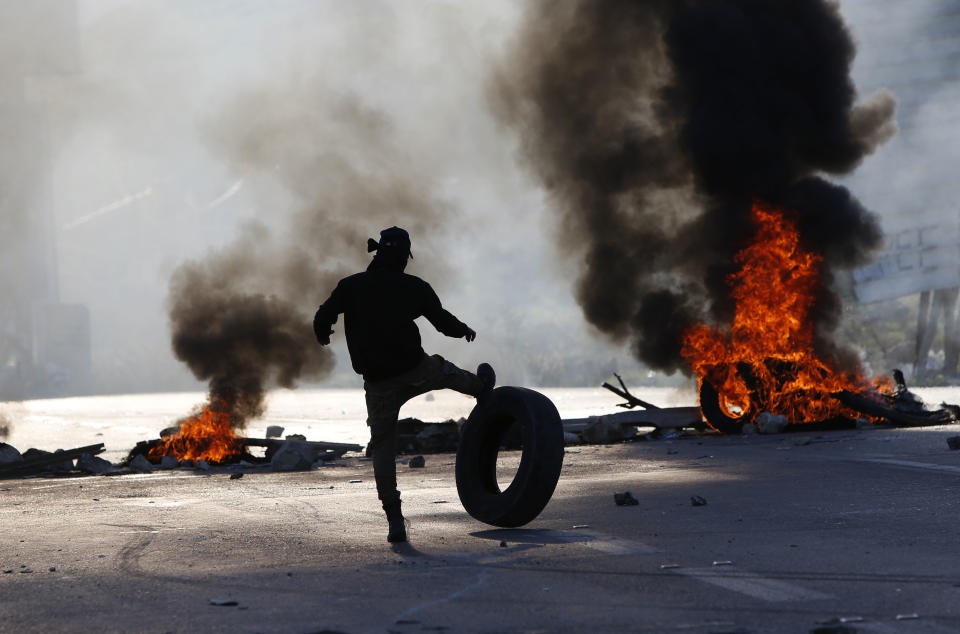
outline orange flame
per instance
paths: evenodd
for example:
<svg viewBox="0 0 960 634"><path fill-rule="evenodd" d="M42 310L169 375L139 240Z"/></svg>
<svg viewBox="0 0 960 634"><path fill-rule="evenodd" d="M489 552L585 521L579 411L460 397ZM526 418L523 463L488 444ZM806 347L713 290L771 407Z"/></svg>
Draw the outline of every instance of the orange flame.
<svg viewBox="0 0 960 634"><path fill-rule="evenodd" d="M740 269L727 279L735 305L734 319L728 330L715 329L703 324L692 325L682 335L682 353L701 383L704 379L713 385L720 396L720 405L731 416L749 423L761 412L785 415L790 423L823 421L842 416L855 419L859 414L844 407L829 394L844 390L863 392L869 390L869 384L858 372L852 375L840 373L814 351L814 327L811 312L823 286L820 271L823 256L805 250L801 247L796 223L774 208L755 201L751 211L756 230L755 239L734 257Z"/></svg>
<svg viewBox="0 0 960 634"><path fill-rule="evenodd" d="M160 444L150 450L147 454L148 459L159 460L166 456L172 456L182 460L197 460L202 459L212 464L223 462L243 451L243 445L233 431L229 404L225 398L215 405L207 403L200 412L181 421L178 432L163 439Z"/></svg>

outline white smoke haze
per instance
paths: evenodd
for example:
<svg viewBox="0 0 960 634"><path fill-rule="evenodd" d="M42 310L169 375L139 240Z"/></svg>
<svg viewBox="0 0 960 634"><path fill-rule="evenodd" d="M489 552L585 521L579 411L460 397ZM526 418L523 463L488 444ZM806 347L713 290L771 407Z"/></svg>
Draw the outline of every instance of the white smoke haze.
<svg viewBox="0 0 960 634"><path fill-rule="evenodd" d="M44 285L44 300L85 307L89 314L91 379L85 386L69 385L54 363L30 394L144 392L206 388L172 352L168 294L170 281L181 266L209 262L246 244L255 263L232 280L245 292L277 295L308 318L339 276L359 270L368 262L365 241L395 223L411 230L415 259L407 270L434 283L446 307L480 333L475 344L452 341L422 326L425 345L468 368L485 359L494 363L503 381L526 384L597 383L612 369L640 371L624 352L592 336L568 294L569 269L555 264L542 193L514 163L516 139L500 127L489 111L484 91L490 63L519 22L520 8L507 1L472 5L447 1L420 2L414 12L400 2L286 0L281 2L156 0L47 1L3 4L3 50L37 50L36 42L61 41L60 64L25 62L14 54L0 57L4 86L17 86L16 112L5 109L4 131L22 129L22 137L0 149L0 179L38 184L9 189L0 204L6 245L5 256L5 373L23 370L9 359L29 359L25 320L38 300L29 290ZM340 327L333 347L338 365L322 385L358 386L348 361ZM51 251L49 262L26 266L27 252ZM47 140L44 153L31 151L33 135ZM61 37L37 37L57 24ZM33 280L35 270L51 278L47 285Z"/></svg>
<svg viewBox="0 0 960 634"><path fill-rule="evenodd" d="M359 269L368 261L364 241L392 223L411 230L415 259L407 271L433 282L446 306L479 333L473 344L450 340L422 326L425 346L466 367L491 360L503 382L532 385L597 384L612 370L646 376L629 352L591 333L570 293L576 262L556 257L555 232L544 192L516 162L518 138L495 120L485 92L490 70L519 28L524 6L506 0L478 3L432 0L410 4L390 1L250 0L44 0L2 4L0 51L33 51L28 62L21 53L0 55L3 145L0 149L0 184L27 183L0 193L3 246L3 378L15 372L9 359L27 357L20 306L48 298L89 310L91 382L80 391L133 392L207 388L173 355L168 310L169 282L179 266L225 252L254 226L266 236L252 247L296 267L256 266L241 286L252 292L277 293L307 316L326 297L336 277ZM901 134L865 162L850 184L872 210L903 209L920 195L948 201L953 190L935 194L923 182L953 185L948 124L928 129L916 122L952 119L950 107L930 99L911 123L900 119ZM336 367L321 385L356 386L339 327L335 326ZM870 2L841 2L855 34ZM897 146L914 124L922 146L907 160ZM861 55L896 45L900 34L885 43L861 39ZM45 249L55 254L53 265L24 265ZM53 291L31 271L52 269ZM57 372L50 370L46 393L58 393Z"/></svg>

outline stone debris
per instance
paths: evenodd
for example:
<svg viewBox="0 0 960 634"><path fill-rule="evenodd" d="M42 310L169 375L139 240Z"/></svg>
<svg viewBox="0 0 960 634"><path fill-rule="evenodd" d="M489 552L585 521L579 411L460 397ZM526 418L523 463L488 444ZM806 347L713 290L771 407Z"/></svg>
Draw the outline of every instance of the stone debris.
<svg viewBox="0 0 960 634"><path fill-rule="evenodd" d="M213 606L230 607L238 605L238 602L234 600L220 599L214 599L209 599L209 604Z"/></svg>
<svg viewBox="0 0 960 634"><path fill-rule="evenodd" d="M53 458L59 453L63 453L62 448L52 452L34 448L30 448L22 454L23 461L29 461L40 458ZM42 470L51 473L66 473L73 470L74 464L72 459L65 459L58 462L47 463Z"/></svg>
<svg viewBox="0 0 960 634"><path fill-rule="evenodd" d="M240 479L245 475L242 473L234 473L232 474L231 474L229 479L233 480Z"/></svg>
<svg viewBox="0 0 960 634"><path fill-rule="evenodd" d="M639 505L639 501L634 497L630 491L627 491L622 493L614 493L614 501L617 506L630 506Z"/></svg>
<svg viewBox="0 0 960 634"><path fill-rule="evenodd" d="M692 506L703 506L707 505L706 499L698 495L695 495L690 498Z"/></svg>
<svg viewBox="0 0 960 634"><path fill-rule="evenodd" d="M160 469L165 470L175 469L179 466L180 462L176 457L172 456L164 456L161 460L160 465Z"/></svg>
<svg viewBox="0 0 960 634"><path fill-rule="evenodd" d="M102 475L112 473L116 471L116 467L108 461L97 456L87 453L83 453L77 460L76 466L78 470L94 475Z"/></svg>
<svg viewBox="0 0 960 634"><path fill-rule="evenodd" d="M758 432L762 434L774 434L781 433L786 429L789 424L786 416L773 414L766 412L762 412L756 418L754 424Z"/></svg>
<svg viewBox="0 0 960 634"><path fill-rule="evenodd" d="M0 443L0 465L18 462L22 462L23 458L20 452L14 447L6 443Z"/></svg>
<svg viewBox="0 0 960 634"><path fill-rule="evenodd" d="M409 460L408 466L411 468L425 468L425 460L424 456L420 455L414 457Z"/></svg>
<svg viewBox="0 0 960 634"><path fill-rule="evenodd" d="M283 435L284 427L277 425L271 425L266 428L265 438L279 438Z"/></svg>
<svg viewBox="0 0 960 634"><path fill-rule="evenodd" d="M128 466L134 471L142 473L149 473L154 471L154 465L149 462L143 455L138 455L132 460L130 462Z"/></svg>
<svg viewBox="0 0 960 634"><path fill-rule="evenodd" d="M960 450L960 436L953 436L948 438L947 437L947 441L948 447L952 450Z"/></svg>
<svg viewBox="0 0 960 634"><path fill-rule="evenodd" d="M312 466L316 459L316 451L303 441L288 436L286 441L276 450L271 459L271 465L274 471L281 472L300 471L309 470Z"/></svg>
<svg viewBox="0 0 960 634"><path fill-rule="evenodd" d="M210 466L207 461L203 460L204 459L200 459L195 462L194 467L195 469L205 471L210 471Z"/></svg>
<svg viewBox="0 0 960 634"><path fill-rule="evenodd" d="M633 438L636 434L636 428L631 425L624 425L617 422L612 417L602 416L590 417L590 421L585 429L580 434L584 442L599 444L616 442Z"/></svg>
<svg viewBox="0 0 960 634"><path fill-rule="evenodd" d="M712 565L717 567L722 566L732 566L733 562L729 560L718 560L712 562Z"/></svg>

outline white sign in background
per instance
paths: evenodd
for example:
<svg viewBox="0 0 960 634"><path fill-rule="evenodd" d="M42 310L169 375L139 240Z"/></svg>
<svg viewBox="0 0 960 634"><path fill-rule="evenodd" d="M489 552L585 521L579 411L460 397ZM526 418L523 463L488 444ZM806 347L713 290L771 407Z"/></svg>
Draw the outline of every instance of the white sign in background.
<svg viewBox="0 0 960 634"><path fill-rule="evenodd" d="M873 264L854 271L854 291L859 302L866 303L892 299L924 291L960 287L960 222L949 223L941 222L922 224L887 233L885 250L880 253Z"/></svg>

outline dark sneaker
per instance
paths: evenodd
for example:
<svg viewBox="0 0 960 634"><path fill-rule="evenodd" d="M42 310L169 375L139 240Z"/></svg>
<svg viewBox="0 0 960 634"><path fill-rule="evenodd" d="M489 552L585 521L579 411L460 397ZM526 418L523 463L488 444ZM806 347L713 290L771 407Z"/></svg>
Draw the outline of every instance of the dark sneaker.
<svg viewBox="0 0 960 634"><path fill-rule="evenodd" d="M496 375L494 370L490 364L486 363L481 363L478 367L476 373L482 384L482 388L480 392L477 396L478 399L487 395L492 391L496 383Z"/></svg>

